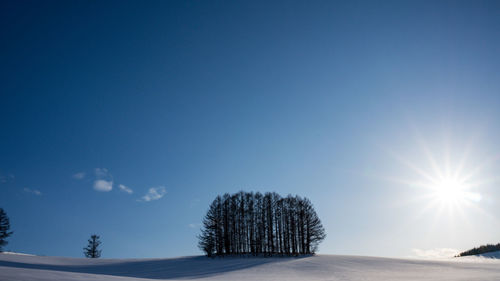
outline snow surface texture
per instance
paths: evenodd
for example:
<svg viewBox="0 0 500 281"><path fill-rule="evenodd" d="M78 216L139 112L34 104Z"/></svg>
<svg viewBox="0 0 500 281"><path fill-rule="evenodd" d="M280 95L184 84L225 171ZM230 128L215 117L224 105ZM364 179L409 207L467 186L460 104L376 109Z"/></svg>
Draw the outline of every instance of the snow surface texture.
<svg viewBox="0 0 500 281"><path fill-rule="evenodd" d="M199 256L159 259L93 259L33 256L26 255L0 254L0 280L18 281L23 280L51 280L55 281L118 280L124 281L139 280L187 280L191 279L204 280L362 280L370 280L375 281L384 280L500 280L500 260L488 258L473 257L468 259L457 258L446 261L439 261L350 256L323 255L295 258L278 258L230 257L213 259Z"/></svg>

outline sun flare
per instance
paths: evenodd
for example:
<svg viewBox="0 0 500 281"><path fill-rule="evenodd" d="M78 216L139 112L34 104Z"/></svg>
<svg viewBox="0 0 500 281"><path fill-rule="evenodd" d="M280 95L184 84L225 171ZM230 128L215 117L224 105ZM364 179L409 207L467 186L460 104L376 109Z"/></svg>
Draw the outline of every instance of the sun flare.
<svg viewBox="0 0 500 281"><path fill-rule="evenodd" d="M498 180L487 175L487 172L490 168L500 157L492 157L484 159L471 158L473 145L471 143L462 153L451 150L449 145L445 143L444 147L438 153L434 153L426 144L422 137L417 142L421 151L422 159L415 161L411 161L404 158L397 154L391 153L400 163L409 168L408 178L389 178L396 182L413 188L416 192L404 203L414 203L421 204L421 208L418 216L429 214L433 216L437 219L441 217L453 217L457 215L465 218L468 211L477 211L485 214L481 203L486 196L483 196L484 189Z"/></svg>
<svg viewBox="0 0 500 281"><path fill-rule="evenodd" d="M471 185L465 181L457 178L450 177L446 177L434 182L434 184L430 185L431 192L431 196L433 200L442 205L446 205L450 207L459 207L464 206L470 203L477 202L481 201L482 197L479 193L470 191Z"/></svg>
<svg viewBox="0 0 500 281"><path fill-rule="evenodd" d="M454 178L444 178L436 183L432 188L433 192L433 196L438 200L443 203L449 204L450 203L457 203L467 199L466 185L464 182Z"/></svg>

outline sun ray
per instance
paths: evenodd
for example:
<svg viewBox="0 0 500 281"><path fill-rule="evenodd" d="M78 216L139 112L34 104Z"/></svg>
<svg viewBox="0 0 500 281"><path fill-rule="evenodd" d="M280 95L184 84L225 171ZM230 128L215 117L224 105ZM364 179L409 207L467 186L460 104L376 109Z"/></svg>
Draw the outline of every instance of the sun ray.
<svg viewBox="0 0 500 281"><path fill-rule="evenodd" d="M499 160L500 160L500 154L498 154L488 159L479 165L475 167L472 171L464 176L464 180L468 180L479 174L483 169L491 165Z"/></svg>
<svg viewBox="0 0 500 281"><path fill-rule="evenodd" d="M437 176L438 174L438 178L442 178L445 176L444 175L441 168L438 164L433 155L428 147L427 143L424 138L420 135L419 131L415 129L416 139L417 139L417 143L429 162L433 171Z"/></svg>
<svg viewBox="0 0 500 281"><path fill-rule="evenodd" d="M439 158L432 151L424 138L415 130L417 137L417 145L429 166L427 169L410 161L390 150L386 149L394 158L412 171L420 179L416 180L392 177L385 177L384 179L391 182L422 190L421 195L414 196L409 200L397 202L401 205L420 202L424 205L416 215L417 220L423 216L432 216L431 223L432 227L437 227L439 222L446 217L449 223L455 223L455 220L462 221L467 221L468 214L467 210L472 211L477 211L484 215L487 212L481 207L480 203L483 199L483 195L480 193L481 187L496 182L500 182L500 177L480 178L486 168L496 162L500 159L500 155L496 155L477 165L471 167L469 160L475 138L469 139L457 162L452 156L454 151L448 140L443 141L442 153L438 155L442 161L438 161ZM470 173L464 173L467 169Z"/></svg>
<svg viewBox="0 0 500 281"><path fill-rule="evenodd" d="M425 178L430 181L434 181L434 177L422 169L418 167L409 161L405 160L404 158L393 152L389 150L388 150L391 155L395 158L401 163L405 165L421 176Z"/></svg>

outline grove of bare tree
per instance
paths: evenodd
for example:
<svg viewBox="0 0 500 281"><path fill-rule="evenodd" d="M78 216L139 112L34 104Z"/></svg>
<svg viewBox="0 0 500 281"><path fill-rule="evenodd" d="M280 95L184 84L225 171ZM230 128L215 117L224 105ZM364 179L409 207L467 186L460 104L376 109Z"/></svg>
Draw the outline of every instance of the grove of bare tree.
<svg viewBox="0 0 500 281"><path fill-rule="evenodd" d="M275 192L265 194L242 191L231 195L227 193L222 196L217 196L210 206L203 220L202 231L199 237L199 248L209 256L236 255L295 255L314 254L319 244L326 236L323 226L310 201L306 198L289 195L283 198Z"/></svg>

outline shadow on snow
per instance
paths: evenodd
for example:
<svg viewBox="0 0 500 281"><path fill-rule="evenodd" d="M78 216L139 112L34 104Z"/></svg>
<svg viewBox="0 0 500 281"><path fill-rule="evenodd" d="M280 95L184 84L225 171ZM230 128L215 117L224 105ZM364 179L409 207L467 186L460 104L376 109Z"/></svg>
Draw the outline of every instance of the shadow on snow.
<svg viewBox="0 0 500 281"><path fill-rule="evenodd" d="M0 261L0 266L23 268L29 269L48 270L71 272L141 278L160 279L192 279L208 277L220 274L249 268L275 262L283 262L303 258L309 256L289 257L222 257L210 258L202 256L197 256L193 257L187 257L167 259L136 260L129 261L125 260L107 263L105 259L103 264L61 265L27 263L12 261Z"/></svg>

